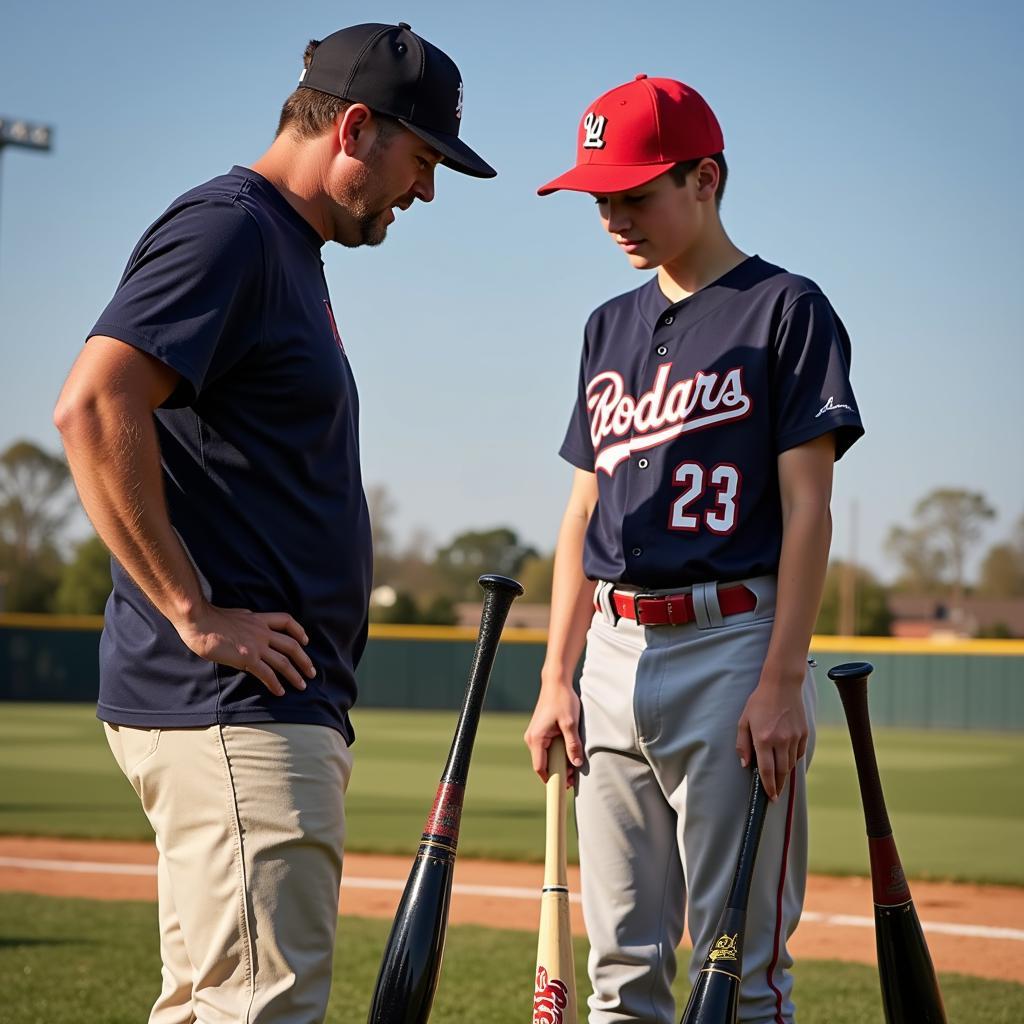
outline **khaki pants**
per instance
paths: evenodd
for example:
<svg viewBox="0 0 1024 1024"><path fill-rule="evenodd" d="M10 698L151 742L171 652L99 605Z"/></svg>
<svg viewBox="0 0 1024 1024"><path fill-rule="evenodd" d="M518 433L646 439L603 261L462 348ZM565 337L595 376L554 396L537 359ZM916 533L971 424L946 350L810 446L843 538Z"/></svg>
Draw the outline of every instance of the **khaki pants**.
<svg viewBox="0 0 1024 1024"><path fill-rule="evenodd" d="M149 1019L152 1024L312 1024L323 1019L329 994L344 840L344 797L351 771L351 755L342 736L331 728L313 725L264 723L200 728L146 729L105 725L107 739L119 765L137 793L156 835L158 853L159 922L163 985Z"/></svg>

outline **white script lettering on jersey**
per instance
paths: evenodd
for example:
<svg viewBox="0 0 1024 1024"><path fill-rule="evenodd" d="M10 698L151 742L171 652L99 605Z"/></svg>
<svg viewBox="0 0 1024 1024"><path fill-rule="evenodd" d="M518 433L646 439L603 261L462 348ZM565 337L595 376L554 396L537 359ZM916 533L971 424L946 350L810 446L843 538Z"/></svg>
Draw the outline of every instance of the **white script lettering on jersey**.
<svg viewBox="0 0 1024 1024"><path fill-rule="evenodd" d="M814 417L819 418L827 412L839 410L844 410L855 411L849 404L834 403L834 396L830 396L825 404Z"/></svg>
<svg viewBox="0 0 1024 1024"><path fill-rule="evenodd" d="M655 448L686 433L746 417L752 408L751 398L744 392L742 367L734 367L723 374L698 372L692 379L680 380L668 388L668 380L672 365L671 361L658 366L652 388L637 399L626 393L621 375L614 371L605 371L594 377L587 386L587 405L591 415L591 438L596 452L595 469L612 475L618 465L635 452ZM611 444L598 452L603 441L610 436L630 435L626 440Z"/></svg>

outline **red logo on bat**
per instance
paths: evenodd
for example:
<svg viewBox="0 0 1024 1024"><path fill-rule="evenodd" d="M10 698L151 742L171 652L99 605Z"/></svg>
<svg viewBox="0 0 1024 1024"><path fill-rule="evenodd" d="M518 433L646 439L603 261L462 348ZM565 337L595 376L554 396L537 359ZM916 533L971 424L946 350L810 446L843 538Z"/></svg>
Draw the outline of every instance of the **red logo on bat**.
<svg viewBox="0 0 1024 1024"><path fill-rule="evenodd" d="M428 818L423 835L438 835L456 841L459 835L464 793L464 786L452 783L441 783L438 788L432 810Z"/></svg>
<svg viewBox="0 0 1024 1024"><path fill-rule="evenodd" d="M533 1024L562 1024L568 1000L568 987L559 979L549 979L546 968L538 966L535 982L535 993L533 1013Z"/></svg>

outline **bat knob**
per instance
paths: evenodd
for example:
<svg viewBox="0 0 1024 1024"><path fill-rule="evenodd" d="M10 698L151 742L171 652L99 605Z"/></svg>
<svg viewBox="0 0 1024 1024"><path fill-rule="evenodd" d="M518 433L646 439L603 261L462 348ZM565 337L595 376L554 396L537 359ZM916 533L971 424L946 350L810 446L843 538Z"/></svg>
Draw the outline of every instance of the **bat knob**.
<svg viewBox="0 0 1024 1024"><path fill-rule="evenodd" d="M525 592L523 586L515 580L498 574L486 574L479 577L478 584L485 590L504 591L512 595L513 599L520 596Z"/></svg>
<svg viewBox="0 0 1024 1024"><path fill-rule="evenodd" d="M869 662L851 662L839 665L828 670L827 677L835 683L869 677L875 667Z"/></svg>

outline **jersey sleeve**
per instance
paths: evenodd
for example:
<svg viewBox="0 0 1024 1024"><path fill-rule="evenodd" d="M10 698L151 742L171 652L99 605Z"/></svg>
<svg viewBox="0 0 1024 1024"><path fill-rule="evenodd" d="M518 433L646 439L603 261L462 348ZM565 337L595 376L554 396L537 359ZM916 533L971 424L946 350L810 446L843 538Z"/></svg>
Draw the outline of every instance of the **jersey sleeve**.
<svg viewBox="0 0 1024 1024"><path fill-rule="evenodd" d="M166 404L189 405L209 384L238 361L260 340L262 241L259 228L245 210L227 200L201 200L167 214L145 234L133 252L116 292L89 334L111 336L153 356L177 372L183 380Z"/></svg>
<svg viewBox="0 0 1024 1024"><path fill-rule="evenodd" d="M588 345L585 338L580 364L578 388L576 400L559 454L565 460L575 467L593 473L595 460L587 405L587 365Z"/></svg>
<svg viewBox="0 0 1024 1024"><path fill-rule="evenodd" d="M844 326L823 294L816 292L800 295L784 312L775 349L773 391L773 414L776 448L779 453L834 431L836 442L836 459L840 458L864 432L850 380L850 340Z"/></svg>

